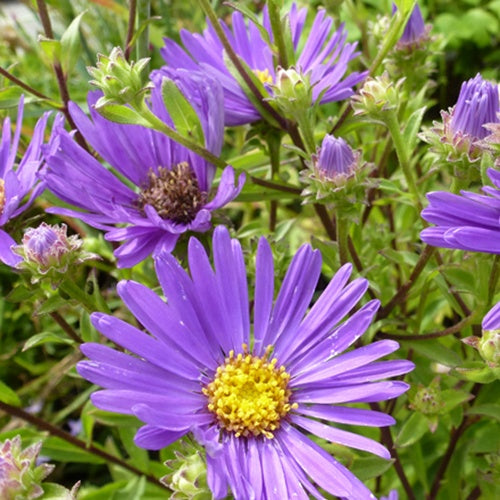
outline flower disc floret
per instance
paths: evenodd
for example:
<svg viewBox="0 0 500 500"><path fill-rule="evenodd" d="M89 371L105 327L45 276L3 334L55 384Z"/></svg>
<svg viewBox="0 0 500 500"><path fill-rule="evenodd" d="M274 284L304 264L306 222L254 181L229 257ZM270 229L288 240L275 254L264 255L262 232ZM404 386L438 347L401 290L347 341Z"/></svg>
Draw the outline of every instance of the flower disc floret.
<svg viewBox="0 0 500 500"><path fill-rule="evenodd" d="M289 412L293 408L298 408L297 404L290 404L291 391L288 387L290 376L283 366L277 366L278 361L275 357L269 361L270 347L262 357L249 354L246 345L243 345L244 353L236 354L232 349L223 366L218 366L214 380L203 389L203 393L208 397L208 409L215 414L221 427L228 431L233 432L236 437L253 435L258 436L262 434L269 439L274 437L273 431L279 428L281 421Z"/></svg>
<svg viewBox="0 0 500 500"><path fill-rule="evenodd" d="M174 222L187 224L193 221L201 208L206 204L207 198L207 194L201 191L199 185L197 178L187 162L182 162L170 169L163 167L159 167L157 173L151 169L148 175L148 183L139 195L137 202L140 209L144 211L145 205L152 205L156 210L159 216L165 219L169 219Z"/></svg>

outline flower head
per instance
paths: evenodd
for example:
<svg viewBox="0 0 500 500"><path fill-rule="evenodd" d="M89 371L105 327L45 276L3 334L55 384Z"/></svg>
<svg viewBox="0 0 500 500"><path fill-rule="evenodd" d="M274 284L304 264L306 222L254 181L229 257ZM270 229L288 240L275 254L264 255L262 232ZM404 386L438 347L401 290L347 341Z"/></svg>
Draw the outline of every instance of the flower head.
<svg viewBox="0 0 500 500"><path fill-rule="evenodd" d="M37 182L37 174L42 164L41 146L43 142L43 136L48 116L47 112L36 124L30 144L21 160L17 164L16 157L21 131L25 98L21 97L18 109L16 131L13 138L11 138L11 123L8 117L4 120L0 143L0 228L5 226L9 221L17 216L26 209L44 188L43 184ZM13 253L11 247L16 244L12 237L4 230L0 229L0 261L13 267L20 261L20 257ZM30 197L26 203L22 204L25 197L31 191Z"/></svg>
<svg viewBox="0 0 500 500"><path fill-rule="evenodd" d="M148 90L151 86L143 84L141 74L149 62L150 58L145 58L136 62L129 63L126 59L120 47L114 47L109 56L98 54L98 61L95 67L89 67L88 71L94 79L89 82L103 91L103 96L96 104L97 108L109 103L126 104L138 98Z"/></svg>
<svg viewBox="0 0 500 500"><path fill-rule="evenodd" d="M38 498L43 495L43 490L40 484L43 480L53 470L54 466L48 464L36 465L36 461L41 447L41 442L36 443L24 449L21 448L21 436L17 436L12 439L8 439L0 444L0 497L3 499L25 499L29 500Z"/></svg>
<svg viewBox="0 0 500 500"><path fill-rule="evenodd" d="M78 217L88 224L106 231L106 240L126 242L115 252L120 267L130 267L141 261L154 251L173 250L180 235L187 231L205 231L210 228L211 212L235 198L243 186L244 176L240 177L235 187L234 168L228 167L222 172L217 194L210 200L210 190L216 168L189 150L160 133L137 125L127 125L109 122L92 108L101 93L89 93L90 120L76 104L70 103L70 112L79 130L89 143L126 181L121 180L92 156L75 143L71 135L61 127L45 151L48 167L45 177L48 188L63 200L86 211L53 207L50 212ZM172 78L197 111L204 130L206 148L216 155L220 154L223 137L222 91L216 81L198 72L166 70L153 72L152 111L172 127L172 122L165 108L161 94L162 78Z"/></svg>
<svg viewBox="0 0 500 500"><path fill-rule="evenodd" d="M486 186L482 188L486 195L463 191L458 195L446 192L432 192L426 195L430 203L422 212L422 217L429 222L436 224L436 227L426 228L421 233L422 240L431 245L435 246L496 254L500 254L500 172L488 168L487 173L495 187Z"/></svg>
<svg viewBox="0 0 500 500"><path fill-rule="evenodd" d="M207 465L207 482L215 498L225 498L229 487L235 498L306 498L308 494L322 499L316 485L342 498L374 498L364 485L334 458L306 435L310 432L321 438L389 458L389 452L375 441L315 419L344 424L386 426L395 422L389 415L366 409L346 407L344 403L366 403L394 398L407 390L408 385L400 381L382 381L387 378L409 372L414 365L406 360L376 361L398 349L396 341L384 340L345 352L367 329L379 306L379 301L371 300L345 319L367 289L367 281L359 278L347 284L351 271L350 264L342 267L310 310L310 305L321 270L321 255L308 245L302 246L293 259L277 297L274 301L274 273L271 248L265 238L260 239L257 252L253 318L251 327L246 274L242 250L237 240L231 240L226 228L219 226L213 233L214 270L201 243L192 237L188 249L190 277L170 253L161 253L156 260L156 271L167 301L163 301L151 290L136 282L123 281L118 284L118 294L150 335L108 314L92 314L92 323L105 336L133 354L128 354L100 344L86 343L81 349L91 360L78 363L77 368L81 376L105 388L91 395L96 407L110 411L135 415L146 424L136 433L135 444L148 449L161 449L190 432L204 448Z"/></svg>
<svg viewBox="0 0 500 500"><path fill-rule="evenodd" d="M482 336L478 343L478 350L483 359L488 362L491 366L500 368L500 301L487 313L482 322Z"/></svg>
<svg viewBox="0 0 500 500"><path fill-rule="evenodd" d="M306 36L304 28L307 9L298 9L294 2L283 25L289 25L295 56L295 69L308 78L312 88L312 100L324 103L345 99L351 96L353 92L352 87L365 77L366 73L355 72L343 78L346 73L348 63L359 54L355 52L356 44L345 43L347 35L343 25L333 31L333 19L327 16L325 10L320 9L314 20L310 31ZM192 70L200 69L220 81L224 90L225 125L241 125L258 120L262 117L231 73L225 63L223 46L210 23L203 35L191 33L185 30L181 30L181 39L186 50L170 39L165 39L165 46L161 52L168 65ZM232 16L232 28L222 24L231 45L236 53L261 81L269 95L273 95L271 84L275 83L278 69L275 64L271 47L273 37L267 10L264 10L263 25L267 33L266 38L252 21L246 23L242 14L236 11ZM299 50L299 44L303 40L303 48Z"/></svg>
<svg viewBox="0 0 500 500"><path fill-rule="evenodd" d="M343 138L336 138L332 135L327 134L323 139L322 144L315 162L315 167L319 175L321 175L330 180L337 180L340 185L340 179L345 179L353 175L355 169L357 164L357 156L352 149Z"/></svg>
<svg viewBox="0 0 500 500"><path fill-rule="evenodd" d="M80 263L87 259L96 257L95 255L80 251L83 241L77 235L67 236L67 227L64 223L60 226L56 225L49 225L42 221L42 224L36 228L28 228L25 233L22 240L22 244L14 247L13 250L24 258L17 267L26 268L32 271L34 276L34 281L50 273L65 273L70 265Z"/></svg>
<svg viewBox="0 0 500 500"><path fill-rule="evenodd" d="M418 2L414 8L406 25L398 44L405 46L415 45L428 38L428 29L425 24ZM397 10L396 6L393 2L392 9L393 15Z"/></svg>
<svg viewBox="0 0 500 500"><path fill-rule="evenodd" d="M465 170L469 169L471 163L479 161L484 150L489 150L484 141L496 124L500 122L500 106L498 86L482 78L478 73L474 78L462 83L458 99L456 105L447 111L441 111L442 123L434 122L434 127L424 132L420 136L423 140L432 145L433 151L441 154L444 163L465 161Z"/></svg>
<svg viewBox="0 0 500 500"><path fill-rule="evenodd" d="M500 103L499 98L498 85L482 79L481 75L477 74L474 78L462 83L461 88L457 102L451 114L451 121L450 125L454 135L459 134L467 135L474 139L483 139L489 134L484 124L498 122L497 115L500 111Z"/></svg>

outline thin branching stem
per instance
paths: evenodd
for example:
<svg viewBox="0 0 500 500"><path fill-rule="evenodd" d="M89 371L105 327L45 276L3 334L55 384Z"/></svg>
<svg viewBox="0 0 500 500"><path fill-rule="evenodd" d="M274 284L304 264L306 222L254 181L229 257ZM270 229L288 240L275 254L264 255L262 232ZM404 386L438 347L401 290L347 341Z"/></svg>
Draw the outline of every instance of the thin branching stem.
<svg viewBox="0 0 500 500"><path fill-rule="evenodd" d="M46 421L22 409L0 401L0 409L10 415L21 419L33 425L39 429L47 432L51 435L59 438L87 452L104 459L107 463L111 463L119 466L137 475L145 477L147 481L163 489L170 491L168 487L162 483L155 477L143 471L128 463L122 459L103 450L78 438Z"/></svg>
<svg viewBox="0 0 500 500"><path fill-rule="evenodd" d="M130 59L130 55L132 48L132 41L134 33L135 27L136 16L137 4L136 0L129 0L129 15L127 33L125 45L124 56L127 61L131 60Z"/></svg>

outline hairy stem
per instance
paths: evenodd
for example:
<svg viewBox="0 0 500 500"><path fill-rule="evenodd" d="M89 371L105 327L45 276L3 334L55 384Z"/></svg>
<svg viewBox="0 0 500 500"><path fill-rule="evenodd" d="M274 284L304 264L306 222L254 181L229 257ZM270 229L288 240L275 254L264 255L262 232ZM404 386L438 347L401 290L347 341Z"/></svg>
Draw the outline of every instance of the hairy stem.
<svg viewBox="0 0 500 500"><path fill-rule="evenodd" d="M42 99L47 101L52 102L51 98L45 95L27 84L10 73L6 70L0 67L0 74L11 81L18 86L29 92L31 94ZM58 104L57 108L61 110L64 108Z"/></svg>
<svg viewBox="0 0 500 500"><path fill-rule="evenodd" d="M75 331L57 311L53 311L49 314L63 330L71 339L78 343L82 343L83 341L79 335Z"/></svg>

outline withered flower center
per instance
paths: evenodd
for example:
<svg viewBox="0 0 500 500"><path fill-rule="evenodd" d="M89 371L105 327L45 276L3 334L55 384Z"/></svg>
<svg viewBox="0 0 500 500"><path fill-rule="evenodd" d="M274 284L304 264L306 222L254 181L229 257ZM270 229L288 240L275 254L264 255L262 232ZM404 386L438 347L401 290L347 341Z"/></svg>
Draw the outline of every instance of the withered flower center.
<svg viewBox="0 0 500 500"><path fill-rule="evenodd" d="M170 169L163 167L159 167L157 173L151 169L148 174L148 181L146 185L138 195L137 204L141 211L144 211L144 207L149 204L155 208L160 217L173 221L177 223L188 224L195 218L197 213L206 204L207 194L200 190L197 178L187 162L181 162Z"/></svg>

